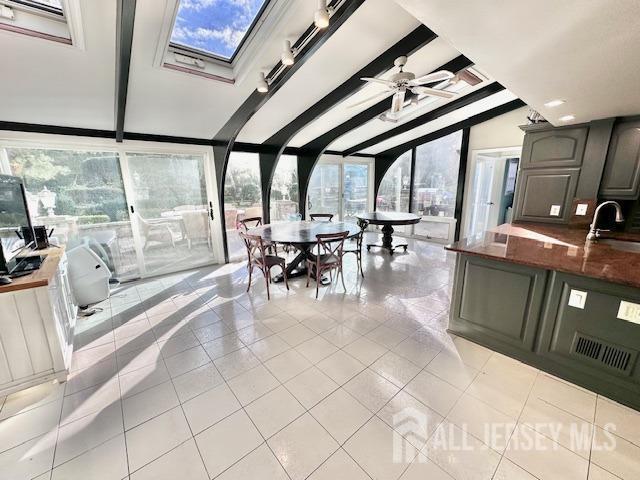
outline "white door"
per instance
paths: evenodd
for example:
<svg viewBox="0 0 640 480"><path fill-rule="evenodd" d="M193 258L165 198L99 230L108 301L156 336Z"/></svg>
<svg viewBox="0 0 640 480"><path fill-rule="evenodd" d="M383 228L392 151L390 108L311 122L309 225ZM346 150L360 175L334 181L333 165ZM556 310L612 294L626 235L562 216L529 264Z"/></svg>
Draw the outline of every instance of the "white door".
<svg viewBox="0 0 640 480"><path fill-rule="evenodd" d="M141 276L151 276L184 270L218 262L218 257L214 229L219 227L214 223L215 205L210 179L210 170L208 156L201 154L148 153L142 152L123 155L122 168L129 207L134 233L134 239Z"/></svg>
<svg viewBox="0 0 640 480"><path fill-rule="evenodd" d="M492 157L477 155L474 167L472 189L472 201L470 221L467 236L476 236L481 234L489 228L489 224L493 209L497 208L493 199L494 177L496 166L496 159Z"/></svg>

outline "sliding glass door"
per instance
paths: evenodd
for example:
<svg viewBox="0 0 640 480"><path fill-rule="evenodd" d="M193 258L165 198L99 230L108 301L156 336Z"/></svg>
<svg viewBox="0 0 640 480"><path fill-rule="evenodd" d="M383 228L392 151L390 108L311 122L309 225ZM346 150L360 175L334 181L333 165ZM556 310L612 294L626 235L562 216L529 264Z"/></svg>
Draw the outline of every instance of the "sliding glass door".
<svg viewBox="0 0 640 480"><path fill-rule="evenodd" d="M125 173L130 213L134 227L134 235L141 271L147 276L177 271L212 263L216 260L212 231L213 206L208 199L213 197L208 193L204 155L163 154L155 153L127 153L123 168Z"/></svg>
<svg viewBox="0 0 640 480"><path fill-rule="evenodd" d="M369 161L357 162L346 162L333 160L319 162L314 169L309 184L307 198L307 213L333 213L336 220L356 222L356 215L372 210L372 194L371 190L373 167Z"/></svg>

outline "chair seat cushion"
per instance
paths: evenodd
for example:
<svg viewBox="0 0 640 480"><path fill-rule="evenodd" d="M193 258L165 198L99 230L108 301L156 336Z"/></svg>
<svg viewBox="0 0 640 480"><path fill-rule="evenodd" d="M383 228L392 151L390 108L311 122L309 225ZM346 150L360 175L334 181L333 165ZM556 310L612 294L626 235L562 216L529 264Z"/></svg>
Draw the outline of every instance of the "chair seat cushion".
<svg viewBox="0 0 640 480"><path fill-rule="evenodd" d="M286 260L282 257L277 256L273 255L265 255L264 257L260 257L256 258L256 262L259 263L269 266L285 264Z"/></svg>

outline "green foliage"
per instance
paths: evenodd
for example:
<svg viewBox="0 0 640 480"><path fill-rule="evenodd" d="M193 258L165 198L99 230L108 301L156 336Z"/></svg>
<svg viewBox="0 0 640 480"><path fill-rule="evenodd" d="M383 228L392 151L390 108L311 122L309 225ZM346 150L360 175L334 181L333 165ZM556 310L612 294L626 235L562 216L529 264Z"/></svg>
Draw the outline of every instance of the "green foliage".
<svg viewBox="0 0 640 480"><path fill-rule="evenodd" d="M107 215L82 215L77 217L77 224L80 225L107 223L111 221L110 217Z"/></svg>

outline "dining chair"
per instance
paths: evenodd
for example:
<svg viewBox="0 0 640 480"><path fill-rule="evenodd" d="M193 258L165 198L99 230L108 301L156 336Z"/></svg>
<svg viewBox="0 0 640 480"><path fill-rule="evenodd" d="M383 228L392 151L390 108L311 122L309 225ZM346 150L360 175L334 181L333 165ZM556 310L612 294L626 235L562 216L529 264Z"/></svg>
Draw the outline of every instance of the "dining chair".
<svg viewBox="0 0 640 480"><path fill-rule="evenodd" d="M257 216L258 217L251 217L237 220L237 224L238 230L247 233L249 229L258 227L263 225L261 217ZM272 251L276 256L278 253L276 244L268 241L263 241L266 248Z"/></svg>
<svg viewBox="0 0 640 480"><path fill-rule="evenodd" d="M318 298L319 286L322 281L322 276L323 272L328 271L331 279L333 282L332 271L337 269L336 276L336 280L339 273L341 278L343 287L346 293L346 287L344 281L342 266L344 242L350 232L345 231L344 232L321 234L316 234L316 245L314 249L318 254L310 253L306 261L307 265L307 288L309 285L311 274L311 270L315 269L316 285L316 299Z"/></svg>
<svg viewBox="0 0 640 480"><path fill-rule="evenodd" d="M267 249L260 235L251 235L240 231L239 234L245 244L247 250L249 275L247 293L250 289L252 280L252 274L254 267L260 268L265 278L268 301L270 298L270 291L269 286L271 282L271 276L270 271L272 267L279 266L282 270L286 288L289 290L286 268L286 260L276 255L267 254Z"/></svg>
<svg viewBox="0 0 640 480"><path fill-rule="evenodd" d="M318 221L331 222L333 217L334 217L334 214L324 213L313 213L311 214L310 215L311 221Z"/></svg>
<svg viewBox="0 0 640 480"><path fill-rule="evenodd" d="M343 254L352 253L356 255L357 262L357 266L360 271L362 278L364 278L364 275L362 263L362 250L364 231L366 226L359 225L361 228L357 236L352 238L355 242L355 247L348 244L352 242L347 243L343 250Z"/></svg>

